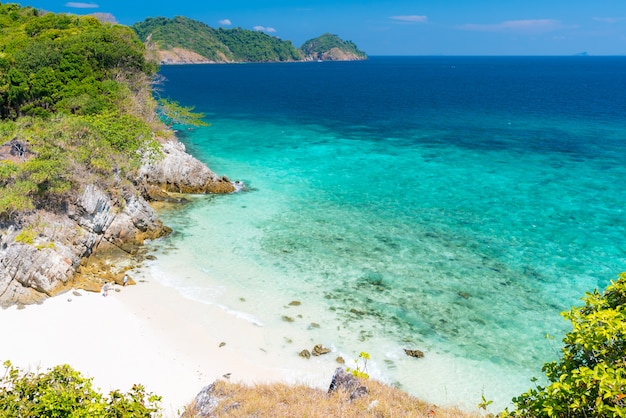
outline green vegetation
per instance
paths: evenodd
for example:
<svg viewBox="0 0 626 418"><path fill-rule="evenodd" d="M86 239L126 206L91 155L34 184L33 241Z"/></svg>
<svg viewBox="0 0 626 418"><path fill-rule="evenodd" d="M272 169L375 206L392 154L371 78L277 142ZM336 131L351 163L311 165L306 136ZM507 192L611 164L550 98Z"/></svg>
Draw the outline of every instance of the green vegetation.
<svg viewBox="0 0 626 418"><path fill-rule="evenodd" d="M29 225L29 226L25 228L15 237L15 241L18 242L30 245L32 245L37 235L32 226L33 225Z"/></svg>
<svg viewBox="0 0 626 418"><path fill-rule="evenodd" d="M351 41L344 41L336 35L326 33L316 38L306 41L300 48L304 55L312 57L316 59L322 58L324 54L334 49L338 49L344 53L352 54L361 59L366 59L366 54L362 51Z"/></svg>
<svg viewBox="0 0 626 418"><path fill-rule="evenodd" d="M111 186L116 173L118 181L124 181L146 155L158 155L160 146L152 133L161 128L154 119L155 102L151 94L151 79L158 66L145 59L145 48L131 29L120 25L104 24L92 17L44 13L30 7L0 3L0 216L5 218L44 206L49 208L57 206L89 181Z"/></svg>
<svg viewBox="0 0 626 418"><path fill-rule="evenodd" d="M354 360L355 365L355 369L347 368L346 371L351 373L354 376L361 379L369 379L369 375L367 369L367 363L370 358L370 354L366 352L361 352L358 357L358 358Z"/></svg>
<svg viewBox="0 0 626 418"><path fill-rule="evenodd" d="M246 30L240 28L232 29L226 29L220 28L217 32L218 38L231 50L236 61L256 62L285 61L297 61L302 59L301 53L292 45L291 41L284 41L276 37L273 37L262 32Z"/></svg>
<svg viewBox="0 0 626 418"><path fill-rule="evenodd" d="M352 54L361 59L365 59L366 55L357 48L355 44L349 41L345 42L335 35L327 34L309 41L300 49L296 49L290 41L286 41L259 31L246 30L241 28L229 29L220 28L214 29L201 22L179 16L172 19L162 17L150 18L131 26L142 40L148 40L160 50L170 50L174 48L180 48L196 52L208 60L218 62L265 62L298 61L310 59L322 59L322 54L332 49L340 50L345 54Z"/></svg>
<svg viewBox="0 0 626 418"><path fill-rule="evenodd" d="M159 49L168 50L175 48L182 48L196 52L209 60L214 61L235 60L234 56L227 46L218 38L216 30L201 22L180 16L171 19L163 17L149 18L141 22L135 23L131 28L136 32L140 39L144 41L151 37L151 42L155 44Z"/></svg>
<svg viewBox="0 0 626 418"><path fill-rule="evenodd" d="M14 367L8 360L4 364L5 372L0 379L0 415L7 418L16 417L149 417L158 416L160 397L146 391L141 385L134 385L130 392L124 393L117 391L111 391L107 397L92 388L92 378L86 378L67 365L57 366L45 373L24 372Z"/></svg>
<svg viewBox="0 0 626 418"><path fill-rule="evenodd" d="M626 273L621 273L617 281L612 283L601 295L597 290L583 298L585 305L563 313L564 317L572 323L574 329L565 336L560 360L544 364L543 370L549 382L546 387L538 386L514 399L516 410L506 415L518 417L626 417Z"/></svg>
<svg viewBox="0 0 626 418"><path fill-rule="evenodd" d="M158 100L159 106L157 112L165 124L166 123L169 127L175 124L179 124L191 126L206 126L210 125L203 121L204 114L202 113L193 112L194 107L187 107L170 100L162 98Z"/></svg>
<svg viewBox="0 0 626 418"><path fill-rule="evenodd" d="M162 17L150 18L131 26L142 40L149 40L162 50L169 50L175 48L181 48L196 52L209 60L219 62L227 61L248 62L287 61L296 61L302 58L301 53L293 47L290 41L284 41L261 32L241 29L214 29L201 22L184 17L178 16L172 19Z"/></svg>

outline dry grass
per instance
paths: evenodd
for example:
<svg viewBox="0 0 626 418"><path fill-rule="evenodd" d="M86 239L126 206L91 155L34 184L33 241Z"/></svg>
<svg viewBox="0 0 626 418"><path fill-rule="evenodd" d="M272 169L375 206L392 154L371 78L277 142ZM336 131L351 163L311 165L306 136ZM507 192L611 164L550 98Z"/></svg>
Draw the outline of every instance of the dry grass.
<svg viewBox="0 0 626 418"><path fill-rule="evenodd" d="M215 417L292 417L305 418L329 417L346 418L379 417L411 417L464 418L476 417L480 415L466 413L453 408L441 408L421 401L399 390L369 379L364 384L369 389L369 396L349 402L349 393L339 391L330 395L325 391L304 386L293 386L282 383L248 386L220 381L216 382L214 394L220 402L211 415ZM198 417L193 402L183 414L183 418Z"/></svg>

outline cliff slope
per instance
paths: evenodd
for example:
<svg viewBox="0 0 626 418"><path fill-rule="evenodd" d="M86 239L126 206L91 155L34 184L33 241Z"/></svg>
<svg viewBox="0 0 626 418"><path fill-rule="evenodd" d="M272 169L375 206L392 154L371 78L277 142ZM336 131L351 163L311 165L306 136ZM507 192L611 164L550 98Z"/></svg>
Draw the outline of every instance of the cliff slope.
<svg viewBox="0 0 626 418"><path fill-rule="evenodd" d="M125 267L112 264L111 257L136 257L130 263L141 261L141 243L168 233L169 229L160 222L147 200L167 198L170 191L193 193L229 193L235 189L227 178L219 177L196 159L188 155L169 129L156 116L159 106L152 97L151 79L158 67L147 59L144 46L129 28L118 25L102 24L95 18L47 13L14 4L0 4L0 25L4 34L0 39L0 87L0 306L35 302L75 286L97 291L104 281L121 281Z"/></svg>

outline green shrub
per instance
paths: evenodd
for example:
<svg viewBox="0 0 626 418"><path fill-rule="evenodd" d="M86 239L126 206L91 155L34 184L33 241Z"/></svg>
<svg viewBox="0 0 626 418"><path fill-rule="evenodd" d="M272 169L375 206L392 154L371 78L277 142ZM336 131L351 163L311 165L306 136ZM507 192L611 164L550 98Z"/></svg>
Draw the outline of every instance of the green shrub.
<svg viewBox="0 0 626 418"><path fill-rule="evenodd" d="M520 417L626 417L626 273L621 273L617 281L613 283L601 294L596 290L583 298L585 305L563 313L564 317L572 323L574 329L565 336L560 360L544 364L543 371L550 383L545 387L539 386L513 399L516 410L505 415Z"/></svg>
<svg viewBox="0 0 626 418"><path fill-rule="evenodd" d="M23 372L15 367L7 360L4 364L5 370L4 376L0 378L0 416L9 418L16 417L149 417L160 416L159 407L160 397L150 393L146 393L144 387L140 385L134 385L129 392L123 393L116 390L105 396L92 388L92 378L86 378L66 364L57 366L44 373Z"/></svg>
<svg viewBox="0 0 626 418"><path fill-rule="evenodd" d="M37 235L33 228L29 226L29 227L25 228L15 237L15 241L19 243L23 243L25 244L32 245Z"/></svg>

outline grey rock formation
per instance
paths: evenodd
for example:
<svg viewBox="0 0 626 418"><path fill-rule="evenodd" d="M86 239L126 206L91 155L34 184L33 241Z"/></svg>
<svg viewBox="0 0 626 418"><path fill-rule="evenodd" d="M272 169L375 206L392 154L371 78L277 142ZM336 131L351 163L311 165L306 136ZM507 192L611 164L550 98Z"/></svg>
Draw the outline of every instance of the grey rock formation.
<svg viewBox="0 0 626 418"><path fill-rule="evenodd" d="M328 391L329 394L340 390L350 393L349 400L352 401L367 396L369 392L366 386L361 385L359 380L351 374L347 373L344 369L340 367L336 369L331 381Z"/></svg>
<svg viewBox="0 0 626 418"><path fill-rule="evenodd" d="M331 384L329 386L328 393L332 393L338 390L344 390L350 392L354 391L360 384L359 380L355 377L347 372L342 368L338 366L335 371L331 380Z"/></svg>
<svg viewBox="0 0 626 418"><path fill-rule="evenodd" d="M182 144L174 142L164 144L165 157L156 164L141 168L138 190L129 185L113 190L100 188L97 184L88 184L54 212L42 209L24 215L11 224L0 225L0 307L16 304L36 303L48 297L70 289L74 285L77 272L86 259L95 253L113 249L119 253L134 254L145 239L153 239L169 233L170 229L163 225L152 208L142 195L149 195L144 188L168 186L177 191L198 193L215 192L229 192L235 189L228 179L220 178L199 161L186 153ZM98 290L99 283L83 286L91 290ZM107 280L116 279L108 276Z"/></svg>
<svg viewBox="0 0 626 418"><path fill-rule="evenodd" d="M192 409L195 416L202 417L207 417L211 416L216 409L219 403L219 400L215 394L215 382L209 385L202 388L195 398L192 404Z"/></svg>
<svg viewBox="0 0 626 418"><path fill-rule="evenodd" d="M144 164L141 169L139 175L148 185L157 185L167 192L190 193L229 193L235 191L234 185L225 177L219 177L204 164L186 152L184 144L177 141L169 141L163 144L164 159Z"/></svg>

